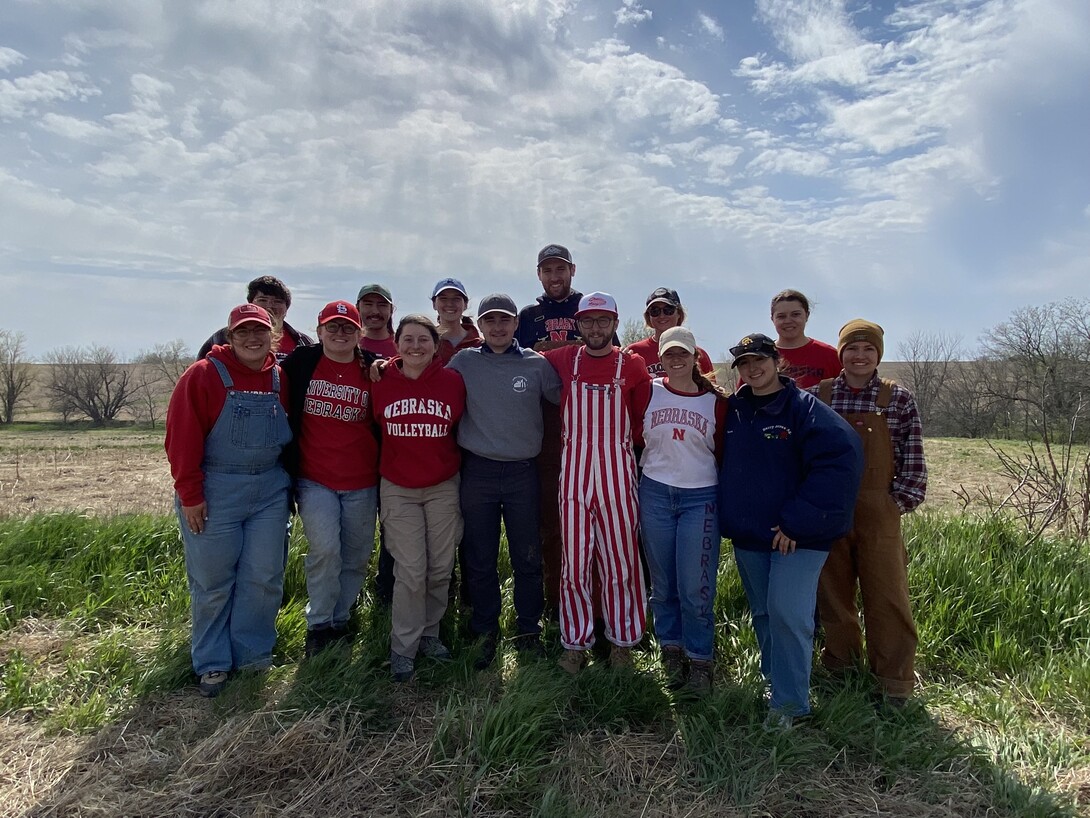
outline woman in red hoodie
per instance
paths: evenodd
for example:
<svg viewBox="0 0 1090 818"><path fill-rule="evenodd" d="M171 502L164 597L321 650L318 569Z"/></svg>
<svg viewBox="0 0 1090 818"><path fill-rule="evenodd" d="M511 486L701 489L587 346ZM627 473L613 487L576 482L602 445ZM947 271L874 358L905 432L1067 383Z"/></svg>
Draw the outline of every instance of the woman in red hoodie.
<svg viewBox="0 0 1090 818"><path fill-rule="evenodd" d="M395 562L395 581L391 617L391 670L394 681L407 681L412 678L417 652L442 661L450 658L450 651L439 639L439 624L446 610L452 566L463 528L459 502L460 453L456 443L455 427L465 407L465 386L459 373L446 368L436 354L440 337L435 323L425 315L414 314L403 317L395 334L399 357L383 370L382 380L373 385L374 414L382 434L380 465L380 518L385 531L387 546Z"/></svg>
<svg viewBox="0 0 1090 818"><path fill-rule="evenodd" d="M201 694L209 698L221 692L231 669L268 667L276 638L275 622L282 596L285 562L284 533L289 514L289 477L280 462L281 452L291 438L279 368L273 355L274 333L269 313L255 304L243 304L231 310L226 333L228 344L213 346L207 357L191 365L177 382L168 407L165 445L174 480L191 600L192 627L191 652Z"/></svg>

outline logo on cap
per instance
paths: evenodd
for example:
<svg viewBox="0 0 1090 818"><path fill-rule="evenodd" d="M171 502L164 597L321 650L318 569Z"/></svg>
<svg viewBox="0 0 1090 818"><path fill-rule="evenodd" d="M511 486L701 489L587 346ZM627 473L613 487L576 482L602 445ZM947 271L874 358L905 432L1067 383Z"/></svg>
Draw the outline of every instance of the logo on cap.
<svg viewBox="0 0 1090 818"><path fill-rule="evenodd" d="M338 303L336 306L336 310L339 314L343 314L341 315L347 314L347 309L346 305L342 303Z"/></svg>
<svg viewBox="0 0 1090 818"><path fill-rule="evenodd" d="M608 302L603 298L597 296L593 296L588 298L587 305L592 308L595 307L599 307L607 305Z"/></svg>

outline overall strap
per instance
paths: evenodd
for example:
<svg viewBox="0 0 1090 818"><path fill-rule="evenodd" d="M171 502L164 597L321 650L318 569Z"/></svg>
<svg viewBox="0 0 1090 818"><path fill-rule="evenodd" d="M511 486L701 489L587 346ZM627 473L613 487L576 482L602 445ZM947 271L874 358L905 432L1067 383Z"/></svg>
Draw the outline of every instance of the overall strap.
<svg viewBox="0 0 1090 818"><path fill-rule="evenodd" d="M233 388L233 381L224 364L216 358L209 358L217 370L225 388L229 390Z"/></svg>
<svg viewBox="0 0 1090 818"><path fill-rule="evenodd" d="M832 391L833 384L835 379L830 378L828 379L823 379L819 385L818 397L820 401L827 405L831 405Z"/></svg>
<svg viewBox="0 0 1090 818"><path fill-rule="evenodd" d="M280 365L274 365L272 371L272 393L279 395L280 391Z"/></svg>
<svg viewBox="0 0 1090 818"><path fill-rule="evenodd" d="M876 405L878 409L885 409L889 407L892 397L892 388L896 382L888 379L881 379L879 389L876 400Z"/></svg>

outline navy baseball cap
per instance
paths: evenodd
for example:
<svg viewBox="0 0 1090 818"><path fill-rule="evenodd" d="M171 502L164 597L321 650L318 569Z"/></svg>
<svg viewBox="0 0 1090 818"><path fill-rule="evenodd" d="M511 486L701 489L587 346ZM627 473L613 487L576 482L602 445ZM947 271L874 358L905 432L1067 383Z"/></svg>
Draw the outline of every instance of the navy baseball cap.
<svg viewBox="0 0 1090 818"><path fill-rule="evenodd" d="M779 352L773 340L763 333L752 333L742 338L737 345L729 350L734 359L732 363L732 368L736 367L743 356L755 356L775 359L779 359Z"/></svg>
<svg viewBox="0 0 1090 818"><path fill-rule="evenodd" d="M481 300L478 309L478 317L482 317L487 314L495 312L508 315L512 317L517 317L518 313L518 309L513 300L508 295L500 293L495 293L487 296Z"/></svg>
<svg viewBox="0 0 1090 818"><path fill-rule="evenodd" d="M538 256L538 267L544 261L550 258L556 258L564 261L570 264L574 264L570 251L566 247L556 244L549 244L540 250Z"/></svg>
<svg viewBox="0 0 1090 818"><path fill-rule="evenodd" d="M680 306L681 302L679 297L677 291L669 288L661 287L656 289L647 297L646 304L648 306L657 302L666 304L675 307Z"/></svg>
<svg viewBox="0 0 1090 818"><path fill-rule="evenodd" d="M431 296L432 299L436 298L442 291L450 289L457 291L468 300L468 294L464 286L459 280L452 278L444 278L435 284Z"/></svg>

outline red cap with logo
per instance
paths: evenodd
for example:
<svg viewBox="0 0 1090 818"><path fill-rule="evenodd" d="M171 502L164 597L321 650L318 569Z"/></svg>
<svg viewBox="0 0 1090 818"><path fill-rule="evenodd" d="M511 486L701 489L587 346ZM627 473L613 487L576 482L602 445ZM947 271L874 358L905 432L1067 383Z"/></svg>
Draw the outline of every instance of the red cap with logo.
<svg viewBox="0 0 1090 818"><path fill-rule="evenodd" d="M359 313L355 305L343 300L338 300L327 304L321 311L318 316L318 325L320 326L334 320L343 320L352 324L358 328L362 328Z"/></svg>
<svg viewBox="0 0 1090 818"><path fill-rule="evenodd" d="M234 307L230 312L227 327L228 331L232 331L242 324L247 323L256 323L272 329L272 322L268 312L263 308L251 302Z"/></svg>

